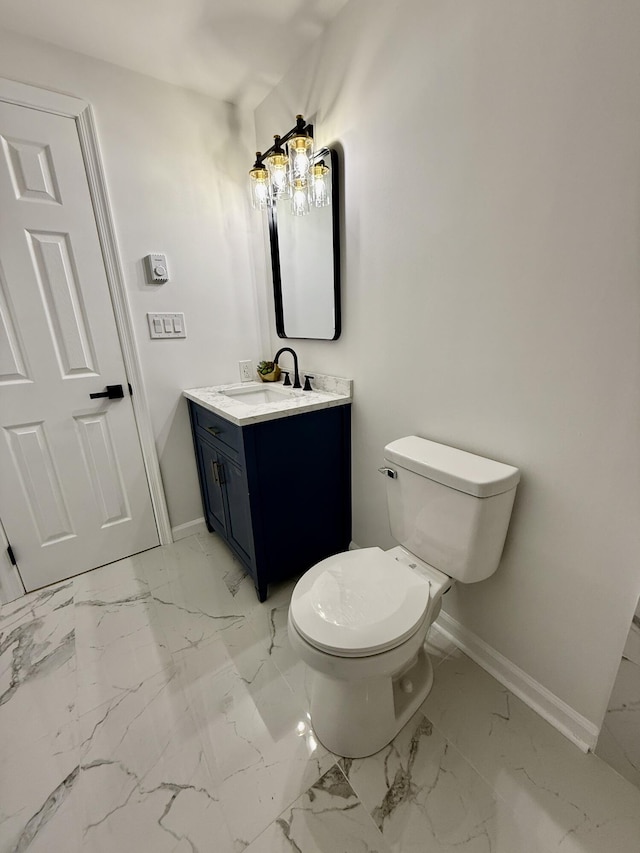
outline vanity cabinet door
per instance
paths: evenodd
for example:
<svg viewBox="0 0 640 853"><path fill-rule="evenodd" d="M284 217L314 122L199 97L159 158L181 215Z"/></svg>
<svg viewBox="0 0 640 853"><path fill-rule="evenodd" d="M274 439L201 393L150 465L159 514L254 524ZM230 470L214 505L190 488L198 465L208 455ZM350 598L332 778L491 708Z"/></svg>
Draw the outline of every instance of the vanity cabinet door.
<svg viewBox="0 0 640 853"><path fill-rule="evenodd" d="M255 567L253 557L253 537L247 480L245 471L239 466L229 459L219 454L219 469L226 498L227 520L226 530L227 540L249 566L255 576Z"/></svg>
<svg viewBox="0 0 640 853"><path fill-rule="evenodd" d="M199 439L197 443L198 462L201 475L201 485L207 517L207 522L216 530L226 536L227 530L223 489L220 474L220 455L209 443Z"/></svg>

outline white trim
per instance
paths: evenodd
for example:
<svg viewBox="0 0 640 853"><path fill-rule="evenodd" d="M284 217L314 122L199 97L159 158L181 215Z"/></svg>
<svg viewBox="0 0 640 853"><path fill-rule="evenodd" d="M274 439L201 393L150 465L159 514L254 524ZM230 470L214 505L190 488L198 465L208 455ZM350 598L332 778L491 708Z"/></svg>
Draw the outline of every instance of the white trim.
<svg viewBox="0 0 640 853"><path fill-rule="evenodd" d="M79 98L6 79L0 77L0 100L72 118L76 121L102 251L127 378L134 390L132 402L160 543L169 545L173 540L150 415L139 356L137 349L122 267L120 259L106 183L91 106Z"/></svg>
<svg viewBox="0 0 640 853"><path fill-rule="evenodd" d="M198 533L204 533L208 532L204 518L201 517L185 523L172 527L171 531L173 536L173 540L176 541Z"/></svg>
<svg viewBox="0 0 640 853"><path fill-rule="evenodd" d="M134 390L132 401L152 503L161 544L172 543L171 529L150 415L125 284L111 212L105 177L99 150L92 109L87 104L76 120L88 178L104 260L127 377Z"/></svg>
<svg viewBox="0 0 640 853"><path fill-rule="evenodd" d="M599 728L505 657L442 610L435 624L445 636L459 647L473 660L574 743L585 753L594 749L598 738Z"/></svg>
<svg viewBox="0 0 640 853"><path fill-rule="evenodd" d="M7 102L75 119L87 106L86 102L74 96L26 84L5 78L0 77L0 99Z"/></svg>

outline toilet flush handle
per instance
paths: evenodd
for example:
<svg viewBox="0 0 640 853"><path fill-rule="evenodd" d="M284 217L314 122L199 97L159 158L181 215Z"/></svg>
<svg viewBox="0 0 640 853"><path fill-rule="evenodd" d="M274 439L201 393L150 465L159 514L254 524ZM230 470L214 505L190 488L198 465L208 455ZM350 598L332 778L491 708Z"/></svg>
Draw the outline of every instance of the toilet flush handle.
<svg viewBox="0 0 640 853"><path fill-rule="evenodd" d="M397 478L397 471L394 470L388 467L382 467L377 470L381 473L384 474L390 478L395 479Z"/></svg>

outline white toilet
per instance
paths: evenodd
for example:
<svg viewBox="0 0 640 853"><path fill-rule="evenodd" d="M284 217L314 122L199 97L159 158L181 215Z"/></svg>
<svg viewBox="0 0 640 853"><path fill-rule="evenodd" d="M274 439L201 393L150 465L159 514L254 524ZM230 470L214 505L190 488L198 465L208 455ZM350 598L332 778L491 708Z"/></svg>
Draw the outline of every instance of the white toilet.
<svg viewBox="0 0 640 853"><path fill-rule="evenodd" d="M392 535L401 545L386 552L376 547L345 552L323 560L303 575L293 591L287 628L292 646L312 671L311 719L316 735L328 750L345 757L365 757L389 743L426 697L433 683L433 668L424 647L427 633L440 610L442 596L457 580L465 584L484 580L494 573L500 560L520 473L517 468L411 435L389 443L384 452L388 505Z"/></svg>

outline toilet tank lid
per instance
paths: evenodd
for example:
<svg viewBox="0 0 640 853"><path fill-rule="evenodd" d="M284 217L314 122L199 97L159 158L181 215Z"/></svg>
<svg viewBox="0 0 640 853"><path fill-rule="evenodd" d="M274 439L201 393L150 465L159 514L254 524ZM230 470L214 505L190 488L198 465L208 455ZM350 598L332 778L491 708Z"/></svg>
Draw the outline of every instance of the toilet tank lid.
<svg viewBox="0 0 640 853"><path fill-rule="evenodd" d="M520 472L518 468L442 444L415 436L408 436L389 443L385 448L384 454L386 460L429 479L476 497L482 498L497 495L515 488L520 478Z"/></svg>

